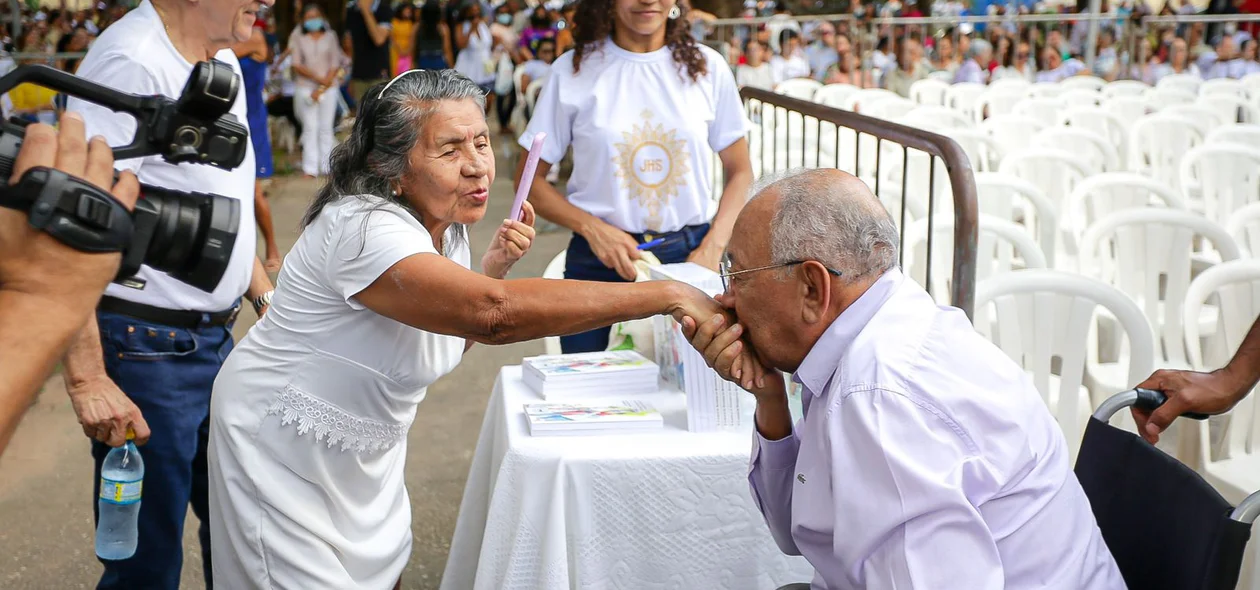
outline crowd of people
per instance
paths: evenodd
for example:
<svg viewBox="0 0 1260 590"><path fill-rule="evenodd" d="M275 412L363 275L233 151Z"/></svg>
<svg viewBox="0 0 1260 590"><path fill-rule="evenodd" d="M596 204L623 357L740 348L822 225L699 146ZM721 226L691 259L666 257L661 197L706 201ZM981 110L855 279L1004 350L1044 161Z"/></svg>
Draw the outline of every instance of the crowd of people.
<svg viewBox="0 0 1260 590"><path fill-rule="evenodd" d="M59 65L88 79L130 92L177 96L194 62L220 58L245 82L231 112L250 125L249 165L227 170L141 158L114 163L146 182L181 190L213 190L241 203L239 234L223 280L209 293L146 266L146 291L110 284L84 326L62 325L65 384L97 464L130 436L142 443L146 470L136 556L106 561L100 588L178 588L185 517L190 504L199 521L207 586L307 588L398 587L411 550L410 505L403 478L408 430L429 385L454 369L468 348L561 336L564 352L604 350L615 322L672 314L710 366L757 397L750 490L780 548L807 557L825 586L909 586L920 580L949 579L964 587L1121 588L1124 583L1069 463L1063 435L1019 366L979 336L960 311L940 307L897 267L899 233L886 209L859 179L837 170L795 171L754 185L746 134L751 127L737 88L805 76L868 87L906 88L922 72L945 71L958 81L987 81L1005 68L1040 81L1077 73L1080 34L1072 30L954 30L938 36L893 29L864 56L854 30L778 18L722 52L699 41L711 19L674 0L589 0L557 7L428 1L418 6L353 0L339 33L318 3L300 6L295 30L278 36L267 0L144 0L130 13L109 8L56 18L56 26L29 28L32 44L86 30L87 55ZM483 220L496 172L491 120L509 134L518 84L541 88L517 143L525 150L544 132L542 155L521 218L502 221L474 272L467 227ZM269 116L300 127L303 174L321 179L274 289L268 273L281 263L265 217L264 179L272 173ZM1257 382L1257 326L1214 393L1187 372L1155 375L1177 409L1225 410ZM532 244L536 214L571 231L563 281L508 277ZM136 124L128 116L72 98L64 106L61 137L101 136L115 145L130 139ZM1206 59L1192 27L1172 32L1167 63L1185 69L1176 41L1206 74L1241 75L1230 43L1255 44L1243 31L1224 31ZM662 262L690 261L720 272L726 292L716 298L681 283L637 280L635 262L649 252ZM89 167L86 146L55 163L103 187L110 184L107 153L98 141ZM803 419L792 423L782 373L792 373L805 391ZM252 304L260 319L237 346L230 333L242 301ZM0 297L15 277L34 282L31 271L0 264ZM563 188L547 179L571 150L574 170ZM7 211L0 229L38 246ZM33 146L59 144L52 128L35 125ZM1138 420L1153 438L1175 413ZM125 204L136 198L130 173L114 189ZM263 259L255 258L255 217L268 244ZM714 159L723 168L722 187L711 187ZM334 139L339 115L349 124L344 141Z"/></svg>
<svg viewBox="0 0 1260 590"><path fill-rule="evenodd" d="M932 76L947 82L987 83L1002 78L1021 78L1030 82L1056 82L1073 75L1093 75L1107 80L1132 79L1154 84L1169 74L1191 73L1205 78L1240 78L1260 71L1255 23L1209 26L1203 23L1152 26L1144 29L1125 26L1126 21L1150 14L1144 2L1135 7L1127 1L1118 11L1118 19L1099 22L1096 55L1092 69L1085 65L1090 21L1066 19L1059 23L1019 23L1013 20L932 27L913 25L869 27L861 20L795 22L783 11L760 26L739 26L713 43L723 51L742 85L768 89L790 78L812 78L824 83L842 83L864 88L884 88L908 97L912 83ZM893 17L923 16L911 6L889 1L872 10L876 15ZM1176 8L1168 1L1159 15L1197 15L1194 5L1186 1ZM1030 14L1029 6L990 6L989 15ZM966 14L955 3L939 3L937 15ZM1076 8L1087 11L1087 2Z"/></svg>

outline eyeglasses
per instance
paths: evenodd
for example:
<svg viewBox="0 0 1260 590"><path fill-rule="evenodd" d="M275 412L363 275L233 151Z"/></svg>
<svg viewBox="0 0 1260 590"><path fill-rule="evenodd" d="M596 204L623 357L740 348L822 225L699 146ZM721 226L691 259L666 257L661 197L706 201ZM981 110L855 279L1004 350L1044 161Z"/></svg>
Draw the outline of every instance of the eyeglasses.
<svg viewBox="0 0 1260 590"><path fill-rule="evenodd" d="M1019 52L1021 53L1017 53L1017 57L1021 59L1026 59L1029 57L1029 53L1023 52Z"/></svg>
<svg viewBox="0 0 1260 590"><path fill-rule="evenodd" d="M722 281L724 291L729 291L729 277L754 272L772 269L782 268L805 263L808 260L798 260L735 271L731 271L731 264L730 260L725 258L719 262L719 275ZM836 277L842 276L841 272L824 266L827 272Z"/></svg>

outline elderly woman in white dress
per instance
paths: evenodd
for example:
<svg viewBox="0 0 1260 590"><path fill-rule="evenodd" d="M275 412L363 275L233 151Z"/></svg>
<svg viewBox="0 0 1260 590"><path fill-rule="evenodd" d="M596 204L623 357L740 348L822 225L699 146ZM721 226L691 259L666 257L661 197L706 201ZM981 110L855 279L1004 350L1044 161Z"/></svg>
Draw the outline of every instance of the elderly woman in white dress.
<svg viewBox="0 0 1260 590"><path fill-rule="evenodd" d="M350 138L332 152L332 173L308 210L301 237L287 257L270 309L228 358L214 386L209 454L214 579L224 588L336 589L397 587L411 548L410 505L403 480L407 432L428 385L452 370L472 343L500 344L580 332L618 322L660 314L708 318L722 308L701 292L679 283L650 282L625 284L537 279L503 280L512 266L531 246L533 213L527 204L523 221L504 221L481 262L482 275L471 270L466 227L482 219L495 173L491 136L484 117L484 96L475 83L452 71L412 70L368 92Z"/></svg>

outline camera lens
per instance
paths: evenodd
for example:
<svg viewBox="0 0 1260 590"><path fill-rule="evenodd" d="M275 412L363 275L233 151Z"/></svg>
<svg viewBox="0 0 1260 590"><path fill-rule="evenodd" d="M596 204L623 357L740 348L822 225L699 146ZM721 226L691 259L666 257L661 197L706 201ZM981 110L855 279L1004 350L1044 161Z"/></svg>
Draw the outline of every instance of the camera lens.
<svg viewBox="0 0 1260 590"><path fill-rule="evenodd" d="M240 202L220 195L182 192L146 187L143 197L137 204L136 213L148 217L148 222L139 224L148 229L133 246L145 248L144 264L167 273L181 281L211 293L217 286L228 266L240 221Z"/></svg>
<svg viewBox="0 0 1260 590"><path fill-rule="evenodd" d="M204 120L210 120L223 116L229 112L235 100L239 85L239 80L228 64L215 60L197 63L178 101L178 110Z"/></svg>

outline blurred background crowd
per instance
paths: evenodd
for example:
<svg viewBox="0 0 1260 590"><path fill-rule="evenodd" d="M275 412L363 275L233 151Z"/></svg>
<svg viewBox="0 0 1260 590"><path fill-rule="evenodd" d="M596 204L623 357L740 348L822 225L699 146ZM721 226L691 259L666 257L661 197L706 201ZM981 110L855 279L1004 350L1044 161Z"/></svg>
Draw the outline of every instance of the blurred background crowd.
<svg viewBox="0 0 1260 590"><path fill-rule="evenodd" d="M1098 16L1091 16L1090 0L1072 2L976 0L970 3L957 0L911 3L819 0L799 2L696 0L689 14L693 36L721 52L735 70L740 85L771 89L784 80L806 77L822 82L887 89L908 97L910 86L920 79L985 83L1012 76L1032 82L1054 82L1073 75L1095 75L1106 80L1132 79L1154 84L1169 74L1193 73L1205 79L1242 77L1260 71L1256 48L1260 23L1243 17L1237 21L1177 23L1176 15L1253 15L1260 11L1260 0L1121 0L1100 0ZM491 96L487 107L505 135L522 130L552 61L573 46L571 21L576 2L436 0L394 4L376 0L371 11L387 38L375 45L369 35L352 35L354 27L367 27L353 1L299 2L289 0L258 21L257 40L237 50L246 66L246 91L259 95L250 108L266 108L268 145L288 154L277 162L278 171L321 176L337 129L348 124L355 108L354 80L373 81L406 69L452 67L479 83ZM43 63L71 73L98 34L133 6L127 2L38 3L0 3L0 22L4 23L0 74L21 64ZM54 123L64 101L50 90L24 83L0 98L5 115ZM1095 37L1090 39L1091 21L1097 21Z"/></svg>

